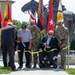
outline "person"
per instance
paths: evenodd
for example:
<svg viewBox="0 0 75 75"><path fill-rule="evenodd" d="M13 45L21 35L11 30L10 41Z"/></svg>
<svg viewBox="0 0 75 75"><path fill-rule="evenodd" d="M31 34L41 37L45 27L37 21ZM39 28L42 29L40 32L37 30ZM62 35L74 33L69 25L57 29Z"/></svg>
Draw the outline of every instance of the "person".
<svg viewBox="0 0 75 75"><path fill-rule="evenodd" d="M27 29L27 25L26 24L22 24L22 29L19 29L17 33L18 41L18 48L20 51L19 53L18 51L19 61L19 67L17 68L21 69L23 66L23 55L24 49L28 51L31 49L31 43L32 37L31 33L29 29ZM29 52L25 52L26 62L26 67L28 68L32 67L30 65L30 60L31 54Z"/></svg>
<svg viewBox="0 0 75 75"><path fill-rule="evenodd" d="M66 50L68 49L63 50L63 48L67 47L68 43L68 39L69 33L68 29L63 25L63 22L58 22L57 24L57 28L55 30L55 35L57 38L59 42L59 46L61 51L60 50L61 58L61 66L58 67L61 69L65 69L66 67Z"/></svg>
<svg viewBox="0 0 75 75"><path fill-rule="evenodd" d="M7 67L8 65L7 56L7 52L9 56L10 66L13 71L17 71L14 63L14 55L15 53L14 46L15 32L13 25L11 22L8 22L7 27L3 28L1 34L1 46L2 50L3 60L4 67Z"/></svg>
<svg viewBox="0 0 75 75"><path fill-rule="evenodd" d="M42 67L49 67L51 63L52 59L54 56L54 51L50 51L52 52L49 51L55 48L56 50L58 47L58 41L56 37L54 36L52 35L54 35L54 31L50 30L49 32L48 30L48 35L44 36L40 43L39 48L43 50L41 51L43 52L39 53L39 66ZM44 57L46 57L47 55L47 59L48 58L46 62L44 61ZM48 52L47 53L47 51L48 51Z"/></svg>
<svg viewBox="0 0 75 75"><path fill-rule="evenodd" d="M34 52L38 52L37 51L38 42L40 38L40 30L35 24L34 20L32 20L30 24L30 30L33 38L32 41L32 46L31 50ZM37 61L38 57L37 59L37 54L33 54L33 62L34 66L32 67L36 68ZM32 59L31 58L31 60L32 60Z"/></svg>
<svg viewBox="0 0 75 75"><path fill-rule="evenodd" d="M16 25L12 25L14 26L15 34L15 38L14 42L15 48L15 52L18 48L17 37L17 29Z"/></svg>
<svg viewBox="0 0 75 75"><path fill-rule="evenodd" d="M17 37L17 29L16 25L13 25L15 32L15 37L14 42L14 46L15 52L18 48ZM8 66L10 66L10 61L9 59Z"/></svg>

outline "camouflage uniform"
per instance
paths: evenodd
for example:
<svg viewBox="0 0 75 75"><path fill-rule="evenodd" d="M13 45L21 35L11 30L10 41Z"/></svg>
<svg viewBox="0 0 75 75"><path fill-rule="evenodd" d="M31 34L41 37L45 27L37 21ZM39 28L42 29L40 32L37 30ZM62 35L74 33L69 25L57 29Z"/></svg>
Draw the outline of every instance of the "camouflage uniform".
<svg viewBox="0 0 75 75"><path fill-rule="evenodd" d="M39 42L40 36L40 29L36 26L32 27L34 28L30 28L33 39L32 41L32 45L31 48L32 46L31 50L34 52L38 51L37 50L38 40ZM37 61L37 54L33 54L34 67L36 67Z"/></svg>
<svg viewBox="0 0 75 75"><path fill-rule="evenodd" d="M61 49L61 53L60 51L61 57L61 64L62 68L66 68L66 50L68 49L63 50L63 48L67 47L68 45L68 33L69 35L67 28L65 27L61 27L63 28L57 28L55 31L55 35L57 38L60 43L61 41L61 45L63 45L63 47ZM60 45L60 44L59 43L59 45Z"/></svg>

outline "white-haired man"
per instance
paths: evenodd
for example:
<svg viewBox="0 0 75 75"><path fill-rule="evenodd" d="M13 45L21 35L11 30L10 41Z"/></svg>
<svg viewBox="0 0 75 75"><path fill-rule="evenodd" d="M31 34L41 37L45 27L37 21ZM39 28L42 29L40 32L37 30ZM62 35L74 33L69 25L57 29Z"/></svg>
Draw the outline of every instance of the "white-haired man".
<svg viewBox="0 0 75 75"><path fill-rule="evenodd" d="M39 66L42 67L50 67L51 61L52 63L52 59L54 56L54 51L49 51L55 48L58 48L58 41L56 37L54 36L52 35L54 35L54 31L50 30L48 33L48 35L44 37L43 38L40 43L40 47L43 51L44 52L39 53ZM48 58L46 62L45 63L44 58L47 57ZM44 50L45 50L46 51L44 51ZM54 67L55 67L55 66L54 65ZM57 66L56 65L56 67L57 67Z"/></svg>
<svg viewBox="0 0 75 75"><path fill-rule="evenodd" d="M1 46L2 50L3 60L4 67L7 67L8 66L7 55L7 51L8 53L10 62L10 66L13 71L16 71L16 68L14 62L14 52L15 54L14 46L15 32L13 25L10 21L7 26L3 29L2 28L1 37Z"/></svg>

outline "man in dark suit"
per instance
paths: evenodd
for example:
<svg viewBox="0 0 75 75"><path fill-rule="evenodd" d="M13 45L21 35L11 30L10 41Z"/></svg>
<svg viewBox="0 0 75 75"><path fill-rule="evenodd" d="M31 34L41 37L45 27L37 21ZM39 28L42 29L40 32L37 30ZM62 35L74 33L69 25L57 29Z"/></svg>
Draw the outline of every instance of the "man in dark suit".
<svg viewBox="0 0 75 75"><path fill-rule="evenodd" d="M48 33L48 35L44 37L43 38L40 43L40 48L44 51L40 53L39 52L39 57L40 63L44 63L44 57L46 56L48 58L46 63L49 64L50 64L53 57L54 57L55 51L49 51L55 48L58 48L58 41L56 37L52 35L54 35L54 33L51 29Z"/></svg>
<svg viewBox="0 0 75 75"><path fill-rule="evenodd" d="M8 54L9 55L10 65L10 66L13 71L16 71L15 67L16 69L14 62L14 52L15 54L14 46L15 32L13 24L10 22L9 22L7 26L7 28L6 26L3 30L2 28L1 37L1 45L3 57L3 61L4 67L7 67L8 66L7 55Z"/></svg>

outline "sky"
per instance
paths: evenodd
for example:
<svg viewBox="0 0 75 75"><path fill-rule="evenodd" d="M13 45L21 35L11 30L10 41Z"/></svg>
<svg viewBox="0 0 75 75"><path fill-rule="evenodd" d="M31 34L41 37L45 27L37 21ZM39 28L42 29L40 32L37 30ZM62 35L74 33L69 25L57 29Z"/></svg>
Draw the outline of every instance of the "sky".
<svg viewBox="0 0 75 75"><path fill-rule="evenodd" d="M28 23L29 19L29 14L27 14L21 11L22 6L26 4L28 2L32 0L12 0L16 2L12 5L12 18L16 20L19 20L20 22L25 21L27 21ZM73 11L71 12L75 13L75 0L62 0L62 5L65 5L65 8L70 11ZM44 5L47 4L48 4L49 0L43 0ZM34 1L38 1L40 0L36 0Z"/></svg>

